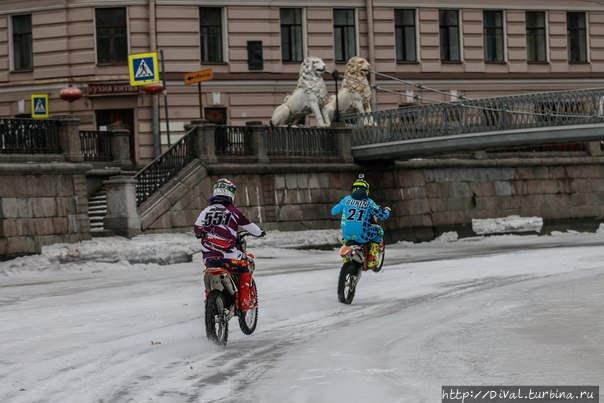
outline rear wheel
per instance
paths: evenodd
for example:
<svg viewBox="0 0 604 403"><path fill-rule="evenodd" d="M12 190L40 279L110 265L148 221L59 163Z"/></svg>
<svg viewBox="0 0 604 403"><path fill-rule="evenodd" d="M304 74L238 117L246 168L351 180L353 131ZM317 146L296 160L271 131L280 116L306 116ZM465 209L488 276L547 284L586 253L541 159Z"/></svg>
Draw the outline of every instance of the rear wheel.
<svg viewBox="0 0 604 403"><path fill-rule="evenodd" d="M340 272L338 284L338 298L339 302L346 304L351 304L355 294L356 285L356 281L358 273L357 267L353 262L348 262L343 264Z"/></svg>
<svg viewBox="0 0 604 403"><path fill-rule="evenodd" d="M256 300L253 308L245 311L239 311L238 318L239 316L239 324L241 329L243 333L247 335L251 335L255 331L257 323L258 315L258 297L256 285L255 281L252 278L252 284L250 288L250 297Z"/></svg>
<svg viewBox="0 0 604 403"><path fill-rule="evenodd" d="M372 270L375 272L379 272L381 270L384 263L385 253L385 247L382 239L379 245L378 259L378 263L376 267Z"/></svg>
<svg viewBox="0 0 604 403"><path fill-rule="evenodd" d="M219 345L224 346L227 344L228 334L228 318L226 312L226 302L223 294L217 290L212 290L207 297L205 305L205 313L206 335L209 340Z"/></svg>

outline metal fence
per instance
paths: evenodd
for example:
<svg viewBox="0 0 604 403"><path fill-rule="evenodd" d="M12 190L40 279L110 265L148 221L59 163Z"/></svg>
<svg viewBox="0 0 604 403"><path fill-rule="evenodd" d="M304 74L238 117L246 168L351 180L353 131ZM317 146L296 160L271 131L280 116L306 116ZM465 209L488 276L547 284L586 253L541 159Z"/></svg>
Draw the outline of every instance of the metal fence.
<svg viewBox="0 0 604 403"><path fill-rule="evenodd" d="M103 131L84 130L86 131L79 131L81 144L81 152L85 161L112 161L111 148L111 132Z"/></svg>
<svg viewBox="0 0 604 403"><path fill-rule="evenodd" d="M328 128L303 128L281 127L273 127L268 129L265 135L265 143L268 155L278 156L326 156L337 155L336 144L336 131Z"/></svg>
<svg viewBox="0 0 604 403"><path fill-rule="evenodd" d="M0 153L9 154L51 154L62 153L59 138L59 130L60 124L58 120L36 119L0 118Z"/></svg>
<svg viewBox="0 0 604 403"><path fill-rule="evenodd" d="M164 153L136 174L134 178L138 180L136 187L136 192L137 206L141 204L146 200L162 186L177 175L179 171L196 158L195 149L196 140L195 131L191 130Z"/></svg>
<svg viewBox="0 0 604 403"><path fill-rule="evenodd" d="M532 94L475 100L465 100L460 102L422 105L355 115L347 115L342 118L348 125L353 127L353 146L406 140L448 136L459 134L476 133L545 127L577 125L604 122L604 89L570 91Z"/></svg>
<svg viewBox="0 0 604 403"><path fill-rule="evenodd" d="M250 155L253 153L252 144L252 128L248 126L216 126L214 135L215 137L215 155Z"/></svg>

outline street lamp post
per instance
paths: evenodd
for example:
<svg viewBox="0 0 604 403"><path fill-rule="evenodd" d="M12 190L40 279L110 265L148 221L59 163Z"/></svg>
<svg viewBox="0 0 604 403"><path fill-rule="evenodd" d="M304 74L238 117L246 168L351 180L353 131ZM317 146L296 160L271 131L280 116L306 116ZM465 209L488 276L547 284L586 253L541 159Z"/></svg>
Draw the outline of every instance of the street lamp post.
<svg viewBox="0 0 604 403"><path fill-rule="evenodd" d="M339 109L338 90L338 79L340 78L339 74L340 74L338 70L334 69L332 72L332 76L335 82L336 103L335 115L334 122L339 123L340 121Z"/></svg>

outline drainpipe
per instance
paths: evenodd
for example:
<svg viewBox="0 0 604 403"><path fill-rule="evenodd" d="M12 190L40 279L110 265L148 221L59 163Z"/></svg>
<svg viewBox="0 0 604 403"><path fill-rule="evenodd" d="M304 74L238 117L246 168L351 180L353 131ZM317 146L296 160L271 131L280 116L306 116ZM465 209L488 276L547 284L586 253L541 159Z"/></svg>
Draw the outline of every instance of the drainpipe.
<svg viewBox="0 0 604 403"><path fill-rule="evenodd" d="M155 93L152 97L152 128L153 134L154 156L156 158L160 156L161 152L161 141L159 127L159 95ZM156 24L156 7L155 0L149 0L149 26L150 48L151 52L157 52Z"/></svg>
<svg viewBox="0 0 604 403"><path fill-rule="evenodd" d="M367 0L366 4L367 24L368 34L369 62L371 65L372 70L369 76L369 82L372 88L371 108L374 112L376 109L376 95L373 87L375 84L375 75L373 71L375 68L375 57L374 30L373 2L374 0Z"/></svg>

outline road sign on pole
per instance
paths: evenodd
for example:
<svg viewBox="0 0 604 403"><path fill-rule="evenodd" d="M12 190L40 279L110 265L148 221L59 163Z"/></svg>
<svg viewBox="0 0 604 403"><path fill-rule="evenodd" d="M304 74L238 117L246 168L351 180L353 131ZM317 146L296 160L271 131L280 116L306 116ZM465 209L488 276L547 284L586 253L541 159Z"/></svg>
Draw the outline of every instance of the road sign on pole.
<svg viewBox="0 0 604 403"><path fill-rule="evenodd" d="M213 73L212 69L206 69L200 71L188 73L184 74L184 81L185 85L188 85L201 82L208 81L213 79Z"/></svg>
<svg viewBox="0 0 604 403"><path fill-rule="evenodd" d="M200 107L200 118L204 119L201 90L201 82L212 80L213 76L213 72L212 69L207 69L199 71L184 74L184 81L185 85L189 85L194 83L198 83L199 109Z"/></svg>
<svg viewBox="0 0 604 403"><path fill-rule="evenodd" d="M49 114L48 101L48 94L31 94L31 118L48 118Z"/></svg>
<svg viewBox="0 0 604 403"><path fill-rule="evenodd" d="M146 53L130 55L128 57L128 62L130 81L131 86L138 86L155 83L159 83L159 73L157 53L155 51L150 53Z"/></svg>

